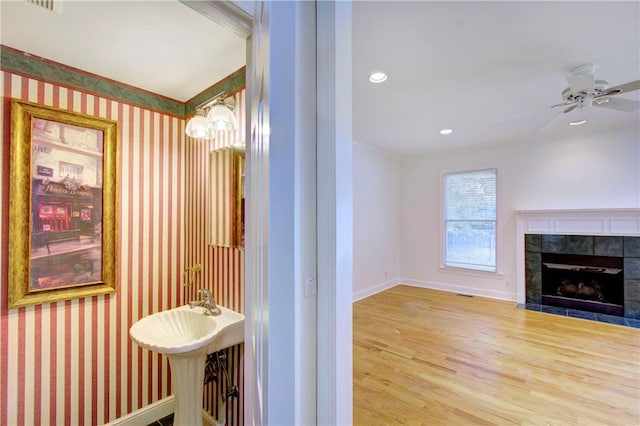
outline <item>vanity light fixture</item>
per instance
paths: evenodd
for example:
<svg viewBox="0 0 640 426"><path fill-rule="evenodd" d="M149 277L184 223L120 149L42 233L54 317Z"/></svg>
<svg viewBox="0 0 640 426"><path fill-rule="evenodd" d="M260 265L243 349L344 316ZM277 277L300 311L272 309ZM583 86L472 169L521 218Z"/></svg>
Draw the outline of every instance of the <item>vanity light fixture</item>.
<svg viewBox="0 0 640 426"><path fill-rule="evenodd" d="M234 112L236 105L235 99L231 97L226 99L219 97L214 102L207 115L207 122L211 123L216 131L229 130L236 130L238 127L238 122Z"/></svg>
<svg viewBox="0 0 640 426"><path fill-rule="evenodd" d="M583 119L582 120L578 120L569 122L568 124L572 126L576 126L579 125L584 124L588 121Z"/></svg>
<svg viewBox="0 0 640 426"><path fill-rule="evenodd" d="M375 72L369 75L369 81L372 83L376 84L385 82L388 78L387 74L383 72Z"/></svg>
<svg viewBox="0 0 640 426"><path fill-rule="evenodd" d="M206 114L204 109L198 109L195 114L188 122L185 129L185 133L189 136L193 138L204 139L211 139L215 138L216 134L215 130L213 125L207 121Z"/></svg>
<svg viewBox="0 0 640 426"><path fill-rule="evenodd" d="M234 112L237 105L234 97L227 97L226 93L222 92L211 100L202 105L197 108L196 113L187 123L185 129L185 133L192 138L207 139L211 139L215 138L216 132L226 130L236 130L238 127L238 122Z"/></svg>
<svg viewBox="0 0 640 426"><path fill-rule="evenodd" d="M454 132L453 131L452 129L443 129L438 132L442 135L448 135Z"/></svg>

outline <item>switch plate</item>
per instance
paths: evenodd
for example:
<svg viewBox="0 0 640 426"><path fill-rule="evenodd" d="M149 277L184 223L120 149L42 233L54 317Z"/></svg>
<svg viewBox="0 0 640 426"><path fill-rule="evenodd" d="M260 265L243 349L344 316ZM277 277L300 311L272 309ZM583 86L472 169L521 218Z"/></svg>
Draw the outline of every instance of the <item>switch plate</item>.
<svg viewBox="0 0 640 426"><path fill-rule="evenodd" d="M303 298L307 298L315 296L317 292L316 283L316 278L314 273L309 273L307 272L303 274Z"/></svg>

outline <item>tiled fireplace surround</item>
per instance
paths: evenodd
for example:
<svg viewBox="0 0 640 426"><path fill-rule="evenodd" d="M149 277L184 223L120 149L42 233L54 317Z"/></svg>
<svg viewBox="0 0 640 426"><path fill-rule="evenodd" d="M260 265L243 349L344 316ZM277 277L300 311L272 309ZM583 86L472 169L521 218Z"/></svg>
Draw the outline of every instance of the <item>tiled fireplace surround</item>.
<svg viewBox="0 0 640 426"><path fill-rule="evenodd" d="M517 232L519 252L517 256L518 276L518 303L541 304L542 280L542 269L541 258L543 253L553 253L618 257L623 258L624 304L624 318L640 319L640 209L599 209L597 210L573 210L521 211L517 212Z"/></svg>
<svg viewBox="0 0 640 426"><path fill-rule="evenodd" d="M623 257L624 309L624 317L629 318L640 319L640 237L630 236L599 236L532 234L525 234L525 267L526 303L541 304L542 284L542 254L549 253L594 256Z"/></svg>

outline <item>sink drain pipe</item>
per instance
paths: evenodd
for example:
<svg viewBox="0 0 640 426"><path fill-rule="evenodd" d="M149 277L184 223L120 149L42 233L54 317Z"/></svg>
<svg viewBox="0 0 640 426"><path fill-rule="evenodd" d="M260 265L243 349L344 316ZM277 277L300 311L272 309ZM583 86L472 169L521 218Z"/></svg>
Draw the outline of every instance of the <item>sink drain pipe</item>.
<svg viewBox="0 0 640 426"><path fill-rule="evenodd" d="M237 386L233 384L227 369L227 356L223 349L217 352L209 354L206 359L205 368L204 385L212 381L217 382L220 371L222 371L226 385L226 391L222 396L222 400L225 401L232 397L238 397L239 393Z"/></svg>

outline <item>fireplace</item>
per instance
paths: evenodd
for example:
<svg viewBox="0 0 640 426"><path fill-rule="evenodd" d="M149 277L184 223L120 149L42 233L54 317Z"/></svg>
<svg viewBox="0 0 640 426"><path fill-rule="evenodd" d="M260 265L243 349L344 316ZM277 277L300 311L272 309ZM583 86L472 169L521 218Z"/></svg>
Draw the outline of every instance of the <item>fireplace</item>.
<svg viewBox="0 0 640 426"><path fill-rule="evenodd" d="M640 237L635 236L569 235L547 234L524 234L525 301L529 304L538 304L629 318L640 319Z"/></svg>
<svg viewBox="0 0 640 426"><path fill-rule="evenodd" d="M531 234L524 234L525 302L531 304L538 304L631 318L640 319L640 237L634 236Z"/></svg>
<svg viewBox="0 0 640 426"><path fill-rule="evenodd" d="M623 269L620 275L611 270L613 277L605 276L605 281L612 279L619 284L621 275L622 282L622 290L607 290L610 294L602 294L602 283L598 282L600 290L596 290L596 285L589 285L592 278L579 277L577 282L571 282L576 276L567 278L566 287L559 289L563 284L561 279L553 285L545 283L545 304L548 297L564 297L571 296L571 291L595 294L597 301L576 297L571 299L583 300L596 306L598 302L622 306L623 315L609 315L589 312L587 316L610 319L620 318L640 320L640 207L627 208L544 210L520 210L516 212L517 226L517 246L516 257L517 277L516 286L518 303L525 305L544 307L542 300L543 275L543 263L567 265L584 271L575 270L573 275L583 272L592 272L589 268L600 268ZM617 258L617 263L601 265L588 263L589 259L578 257L571 259L554 258L551 254L611 258ZM564 309L566 315L578 314L582 310ZM564 307L549 307L549 311L562 310ZM553 274L559 271L546 271L545 276L550 272ZM622 292L622 302L618 299ZM606 298L604 302L599 297Z"/></svg>
<svg viewBox="0 0 640 426"><path fill-rule="evenodd" d="M542 280L541 295L541 304L619 316L624 316L624 278L623 269L624 263L622 257L615 257L550 253L542 253L541 258L542 265L541 276Z"/></svg>

